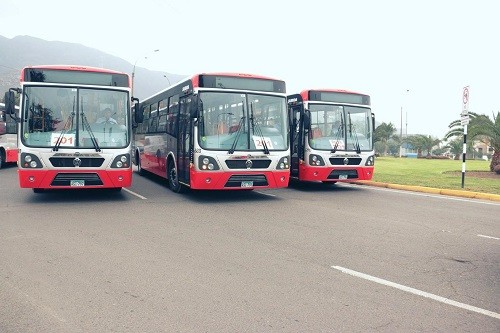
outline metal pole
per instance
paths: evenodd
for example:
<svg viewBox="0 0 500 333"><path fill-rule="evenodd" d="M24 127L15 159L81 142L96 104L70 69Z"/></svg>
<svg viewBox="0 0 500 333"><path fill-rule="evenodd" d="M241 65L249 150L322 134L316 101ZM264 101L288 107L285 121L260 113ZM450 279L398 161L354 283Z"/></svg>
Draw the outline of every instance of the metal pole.
<svg viewBox="0 0 500 333"><path fill-rule="evenodd" d="M402 146L403 142L402 141L403 139L402 132L403 134L402 130L403 122L402 118L403 112L403 108L401 105L400 126L400 143L399 156L401 159L402 155Z"/></svg>
<svg viewBox="0 0 500 333"><path fill-rule="evenodd" d="M464 127L464 131L463 150L463 157L462 172L462 176L461 187L464 188L465 177L466 165L466 146L467 128L467 124L465 124Z"/></svg>
<svg viewBox="0 0 500 333"><path fill-rule="evenodd" d="M132 85L131 92L132 98L134 95L134 84L135 74L136 66L137 62L143 57L139 57L139 59L138 57L134 63L132 74ZM152 53L161 51L158 49L156 49L152 51ZM145 57L144 55L144 59L147 59L147 54Z"/></svg>

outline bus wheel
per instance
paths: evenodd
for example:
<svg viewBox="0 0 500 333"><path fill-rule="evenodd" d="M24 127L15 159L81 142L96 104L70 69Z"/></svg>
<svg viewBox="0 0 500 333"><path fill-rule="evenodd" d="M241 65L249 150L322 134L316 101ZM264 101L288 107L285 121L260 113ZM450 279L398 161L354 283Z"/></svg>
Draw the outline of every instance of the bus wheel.
<svg viewBox="0 0 500 333"><path fill-rule="evenodd" d="M168 172L168 180L169 186L172 191L177 193L181 193L182 191L182 186L179 181L177 171L174 164L172 160L171 159L168 163L167 174Z"/></svg>
<svg viewBox="0 0 500 333"><path fill-rule="evenodd" d="M0 170L3 167L5 162L4 162L5 160L3 151L0 151Z"/></svg>
<svg viewBox="0 0 500 333"><path fill-rule="evenodd" d="M144 172L141 166L140 158L139 153L139 151L136 151L135 160L136 158L137 171L139 175L144 175Z"/></svg>

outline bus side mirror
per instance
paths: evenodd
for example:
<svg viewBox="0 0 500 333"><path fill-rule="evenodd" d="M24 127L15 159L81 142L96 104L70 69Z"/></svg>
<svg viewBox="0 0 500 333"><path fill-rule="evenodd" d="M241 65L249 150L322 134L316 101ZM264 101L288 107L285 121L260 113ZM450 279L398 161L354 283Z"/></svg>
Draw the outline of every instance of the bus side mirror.
<svg viewBox="0 0 500 333"><path fill-rule="evenodd" d="M304 114L303 121L304 127L305 129L309 129L310 125L310 111L306 109L305 111L304 109Z"/></svg>
<svg viewBox="0 0 500 333"><path fill-rule="evenodd" d="M9 90L9 91L6 92L4 97L5 105L5 113L8 114L15 114L15 96L14 92Z"/></svg>
<svg viewBox="0 0 500 333"><path fill-rule="evenodd" d="M372 143L374 143L375 137L375 131L376 127L375 120L375 114L373 113L371 113L372 125L372 130L374 135L372 137Z"/></svg>
<svg viewBox="0 0 500 333"><path fill-rule="evenodd" d="M142 109L140 106L139 99L137 98L132 97L132 102L136 102L133 107L134 119L136 124L142 123L143 121L143 114Z"/></svg>
<svg viewBox="0 0 500 333"><path fill-rule="evenodd" d="M190 114L190 118L194 119L199 117L197 116L203 114L203 101L199 100L197 103L198 99L196 95L191 98L190 110L189 113Z"/></svg>

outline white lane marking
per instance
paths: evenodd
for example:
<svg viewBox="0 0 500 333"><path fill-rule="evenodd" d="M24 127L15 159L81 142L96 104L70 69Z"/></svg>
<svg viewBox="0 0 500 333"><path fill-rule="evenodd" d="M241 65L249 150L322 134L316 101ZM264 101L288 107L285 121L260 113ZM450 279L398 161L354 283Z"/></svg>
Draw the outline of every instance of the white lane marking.
<svg viewBox="0 0 500 333"><path fill-rule="evenodd" d="M495 237L491 236L483 235L479 234L476 236L480 237L487 238L491 239L500 240L500 238Z"/></svg>
<svg viewBox="0 0 500 333"><path fill-rule="evenodd" d="M268 196L275 197L277 196L272 194L262 192L260 191L254 191L257 193Z"/></svg>
<svg viewBox="0 0 500 333"><path fill-rule="evenodd" d="M374 282L391 287L420 296L428 298L450 305L461 308L466 310L475 312L498 319L500 319L500 314L495 312L483 309L466 304L455 301L444 297L439 296L416 289L402 285L386 280L372 276L352 270L339 266L331 266L335 269L347 274Z"/></svg>
<svg viewBox="0 0 500 333"><path fill-rule="evenodd" d="M139 199L147 200L147 198L132 191L128 189L124 188L122 189L129 193L135 196L141 198Z"/></svg>

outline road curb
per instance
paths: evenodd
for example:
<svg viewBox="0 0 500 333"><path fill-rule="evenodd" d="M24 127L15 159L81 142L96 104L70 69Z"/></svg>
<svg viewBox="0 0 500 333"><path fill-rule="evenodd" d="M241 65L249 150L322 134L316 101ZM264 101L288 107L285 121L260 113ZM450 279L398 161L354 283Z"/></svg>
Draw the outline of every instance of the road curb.
<svg viewBox="0 0 500 333"><path fill-rule="evenodd" d="M410 191L428 193L437 194L467 198L487 200L496 201L500 202L500 195L485 193L478 192L474 192L462 190L442 189L420 186L416 186L386 183L370 181L355 181L354 184L372 186L394 189Z"/></svg>

